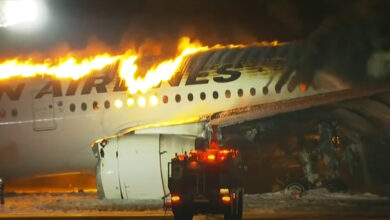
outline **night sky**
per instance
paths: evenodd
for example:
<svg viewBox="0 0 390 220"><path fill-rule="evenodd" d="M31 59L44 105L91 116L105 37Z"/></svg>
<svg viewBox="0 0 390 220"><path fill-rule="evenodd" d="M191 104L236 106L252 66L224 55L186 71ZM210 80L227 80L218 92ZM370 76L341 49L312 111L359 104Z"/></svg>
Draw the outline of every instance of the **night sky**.
<svg viewBox="0 0 390 220"><path fill-rule="evenodd" d="M147 41L154 41L167 43L174 42L181 36L186 35L198 39L206 44L227 43L250 43L254 41L270 41L274 40L285 41L300 40L306 37L329 19L359 15L375 12L383 7L384 1L377 1L299 0L291 1L283 0L261 1L242 1L210 0L188 1L170 0L166 1L144 0L39 0L45 7L47 12L46 21L38 27L24 28L16 27L0 29L0 48L3 56L17 55L39 51L46 51L64 42L72 49L83 49L91 39L97 39L112 47L132 45L138 46Z"/></svg>
<svg viewBox="0 0 390 220"><path fill-rule="evenodd" d="M122 52L126 49L135 49L138 53L155 56L161 59L175 55L178 39L183 36L188 36L210 46L216 44L247 44L256 42L277 40L283 42L304 42L296 56L300 59L289 69L297 71L298 81L310 81L314 71L326 67L361 81L367 81L364 75L366 61L374 50L390 49L390 1L380 0L273 0L268 1L260 0L237 1L227 0L169 0L165 1L147 0L37 0L45 9L43 14L45 18L40 25L29 27L18 25L7 28L0 28L0 60L16 57L25 59L31 57L44 59L66 55L69 51L116 52ZM156 46L158 45L158 52L153 51Z"/></svg>

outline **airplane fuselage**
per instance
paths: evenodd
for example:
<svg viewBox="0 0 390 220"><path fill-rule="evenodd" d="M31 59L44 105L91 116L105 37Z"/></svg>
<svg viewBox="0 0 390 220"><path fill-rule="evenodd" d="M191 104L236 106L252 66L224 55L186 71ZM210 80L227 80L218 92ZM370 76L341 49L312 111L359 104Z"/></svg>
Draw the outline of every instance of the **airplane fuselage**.
<svg viewBox="0 0 390 220"><path fill-rule="evenodd" d="M80 80L60 80L47 77L42 78L38 77L26 79L14 79L0 82L0 176L7 177L77 171L94 171L96 160L91 151L91 143L100 138L116 134L122 130L136 126L166 121L183 120L199 116L236 108L306 96L325 92L310 87L301 91L299 87L289 92L285 85L280 92L275 92L275 85L283 70L279 64L275 65L260 63L254 64L217 64L206 69L181 71L177 73L170 81L164 82L142 94L138 93L133 95L128 94L125 84L115 74L106 72L93 74Z"/></svg>

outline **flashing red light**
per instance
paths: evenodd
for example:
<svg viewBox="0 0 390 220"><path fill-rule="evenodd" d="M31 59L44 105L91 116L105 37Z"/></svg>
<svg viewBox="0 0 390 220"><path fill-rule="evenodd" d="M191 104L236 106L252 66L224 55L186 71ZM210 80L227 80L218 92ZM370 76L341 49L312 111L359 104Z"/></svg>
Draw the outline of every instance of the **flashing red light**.
<svg viewBox="0 0 390 220"><path fill-rule="evenodd" d="M171 198L172 203L179 203L181 199L179 195L173 195Z"/></svg>
<svg viewBox="0 0 390 220"><path fill-rule="evenodd" d="M231 201L231 197L227 195L226 196L222 196L222 202L225 203L230 203Z"/></svg>

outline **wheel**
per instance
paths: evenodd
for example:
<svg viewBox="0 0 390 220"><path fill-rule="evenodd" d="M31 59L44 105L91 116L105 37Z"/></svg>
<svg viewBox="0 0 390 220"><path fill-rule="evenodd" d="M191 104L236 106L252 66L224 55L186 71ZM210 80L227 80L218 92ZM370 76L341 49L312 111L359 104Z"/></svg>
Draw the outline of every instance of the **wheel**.
<svg viewBox="0 0 390 220"><path fill-rule="evenodd" d="M242 191L238 191L237 194L237 198L233 201L232 205L232 209L225 213L224 215L224 219L227 220L240 220L242 219L243 207L243 196Z"/></svg>

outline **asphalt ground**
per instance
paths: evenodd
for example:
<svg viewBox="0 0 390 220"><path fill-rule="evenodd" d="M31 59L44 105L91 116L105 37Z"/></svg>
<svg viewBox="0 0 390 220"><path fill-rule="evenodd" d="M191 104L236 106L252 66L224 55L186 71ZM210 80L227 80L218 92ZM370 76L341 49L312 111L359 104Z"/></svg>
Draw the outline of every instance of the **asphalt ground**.
<svg viewBox="0 0 390 220"><path fill-rule="evenodd" d="M16 213L8 214L0 213L0 219L15 219L20 220L37 219L52 220L56 219L89 220L100 219L98 220L113 219L130 219L134 220L141 219L154 219L169 220L173 219L172 213L170 211L164 212L155 211L157 212L120 212L104 213L96 212L77 214L79 213L67 213L57 214L59 213L29 214ZM319 220L332 219L390 219L390 212L360 212L356 211L344 212L320 211L281 211L273 212L249 211L244 213L243 219L258 219L265 220L270 219L275 219L285 220L290 219L294 220L303 219L317 219ZM196 215L193 220L218 220L223 219L223 215Z"/></svg>

